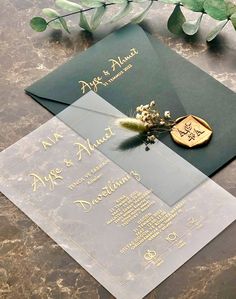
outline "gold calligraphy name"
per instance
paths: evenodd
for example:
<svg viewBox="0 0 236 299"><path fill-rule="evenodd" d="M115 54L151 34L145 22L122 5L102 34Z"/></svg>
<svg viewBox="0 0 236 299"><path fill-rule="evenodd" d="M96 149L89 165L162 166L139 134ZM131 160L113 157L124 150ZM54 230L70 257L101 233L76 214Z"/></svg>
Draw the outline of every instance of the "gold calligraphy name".
<svg viewBox="0 0 236 299"><path fill-rule="evenodd" d="M105 134L100 138L98 140L97 138L93 144L90 140L91 139L86 139L85 143L77 142L76 141L75 145L78 146L78 150L77 154L78 160L81 160L82 158L82 154L85 153L90 157L95 150L97 148L101 145L107 141L115 135L115 133L113 132L111 127L109 127L105 129Z"/></svg>
<svg viewBox="0 0 236 299"><path fill-rule="evenodd" d="M108 60L110 63L111 61L111 67L112 71L116 71L117 67L120 68L127 62L131 59L138 54L138 50L134 48L132 48L131 50L130 48L130 52L129 55L122 57L118 56L118 58L117 56L115 60L114 58Z"/></svg>
<svg viewBox="0 0 236 299"><path fill-rule="evenodd" d="M128 64L130 60L140 53L138 51L136 48L131 48L128 54L124 56L119 56L112 58L108 59L109 65L108 69L104 69L100 74L96 76L90 81L87 81L81 80L77 82L80 84L82 93L84 94L89 91L92 90L97 93L99 85L100 86L107 86L112 82L115 80L116 76L114 76L114 72L116 72L118 68L120 72L122 75L132 67L133 66L129 66L129 68L123 68L123 66ZM120 77L119 75L117 78Z"/></svg>
<svg viewBox="0 0 236 299"><path fill-rule="evenodd" d="M48 187L50 191L51 190L55 190L54 189L57 184L56 180L63 180L63 178L61 174L62 173L62 169L56 168L54 169L52 169L46 176L42 176L36 173L32 173L28 175L33 178L32 187L34 192L40 187Z"/></svg>
<svg viewBox="0 0 236 299"><path fill-rule="evenodd" d="M135 178L138 181L142 180L141 179L140 175L135 171L132 170L129 174L127 174L124 176L115 180L108 181L106 185L103 187L95 199L91 200L78 200L74 201L74 203L80 206L84 211L85 212L89 212L93 207L102 202L103 199L106 198L111 195L118 189L128 182L129 182L131 178Z"/></svg>

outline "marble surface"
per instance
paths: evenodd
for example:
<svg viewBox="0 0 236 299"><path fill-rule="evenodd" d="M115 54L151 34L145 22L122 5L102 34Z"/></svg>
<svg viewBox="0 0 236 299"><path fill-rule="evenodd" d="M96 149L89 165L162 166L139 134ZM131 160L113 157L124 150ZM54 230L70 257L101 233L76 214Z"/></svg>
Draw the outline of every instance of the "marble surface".
<svg viewBox="0 0 236 299"><path fill-rule="evenodd" d="M57 31L48 30L44 33L36 33L31 30L28 24L31 17L40 14L42 8L54 5L52 0L1 0L0 23L0 135L0 150L6 148L48 120L52 115L23 93L24 88L51 71L77 53L81 52L116 28L125 23L103 25L93 36L80 30L75 26L77 21L75 16L71 21L72 31L71 35ZM7 299L65 299L69 298L90 299L109 299L113 298L101 285L82 268L5 197L1 194L0 199L0 298ZM236 299L236 286L235 282L236 274L236 223L235 222L145 298L149 299ZM202 28L199 34L193 37L177 37L168 32L165 25L172 8L168 5L155 4L153 9L142 24L144 28L159 38L178 53L211 75L232 90L236 91L236 36L234 30L230 24L218 38L210 44L205 43L205 37L210 28L213 28L215 22L208 17L204 19ZM234 160L217 173L212 179L236 196L236 164ZM141 11L141 6L135 5L135 12ZM185 12L188 18L192 17L192 12ZM113 7L108 14L113 13Z"/></svg>

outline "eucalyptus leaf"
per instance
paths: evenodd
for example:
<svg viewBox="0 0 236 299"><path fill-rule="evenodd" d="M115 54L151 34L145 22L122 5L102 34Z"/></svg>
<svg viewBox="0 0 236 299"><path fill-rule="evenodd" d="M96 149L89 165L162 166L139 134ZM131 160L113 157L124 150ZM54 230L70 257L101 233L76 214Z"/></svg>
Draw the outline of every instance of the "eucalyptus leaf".
<svg viewBox="0 0 236 299"><path fill-rule="evenodd" d="M179 34L182 33L182 27L186 20L183 14L179 5L176 5L171 15L168 20L167 26L168 26L169 31L175 34Z"/></svg>
<svg viewBox="0 0 236 299"><path fill-rule="evenodd" d="M181 2L184 6L185 7L193 11L198 12L203 12L204 10L204 6L203 8L205 0L182 0Z"/></svg>
<svg viewBox="0 0 236 299"><path fill-rule="evenodd" d="M60 15L56 10L49 8L44 8L42 11L46 16L50 18L54 18L60 16Z"/></svg>
<svg viewBox="0 0 236 299"><path fill-rule="evenodd" d="M233 16L232 14L230 18L233 25L236 31L236 13L233 14Z"/></svg>
<svg viewBox="0 0 236 299"><path fill-rule="evenodd" d="M145 8L143 12L134 17L131 21L131 22L136 24L142 22L143 20L146 16L149 10L153 4L153 1L151 1L149 5L148 4L147 8Z"/></svg>
<svg viewBox="0 0 236 299"><path fill-rule="evenodd" d="M159 1L165 3L170 4L178 4L182 1L180 0L161 0Z"/></svg>
<svg viewBox="0 0 236 299"><path fill-rule="evenodd" d="M117 11L119 12L113 16L110 21L112 22L116 22L128 15L132 9L132 5L131 2L127 2L123 4L120 10L121 11Z"/></svg>
<svg viewBox="0 0 236 299"><path fill-rule="evenodd" d="M236 4L235 4L231 2L226 0L225 2L226 4L227 14L229 17L235 13L236 13Z"/></svg>
<svg viewBox="0 0 236 299"><path fill-rule="evenodd" d="M56 6L70 12L74 12L79 11L82 9L83 9L83 7L77 3L65 0L56 0L55 3Z"/></svg>
<svg viewBox="0 0 236 299"><path fill-rule="evenodd" d="M80 19L79 26L85 30L91 32L92 32L92 29L89 23L85 14L84 13L80 13Z"/></svg>
<svg viewBox="0 0 236 299"><path fill-rule="evenodd" d="M126 0L113 0L115 1L111 0L105 1L108 3L113 3L120 4L125 3L128 1ZM147 0L145 0L145 1L146 1Z"/></svg>
<svg viewBox="0 0 236 299"><path fill-rule="evenodd" d="M196 34L199 29L200 25L203 15L202 13L197 20L191 21L187 21L183 24L182 28L184 32L188 35L192 35Z"/></svg>
<svg viewBox="0 0 236 299"><path fill-rule="evenodd" d="M87 7L90 8L94 8L98 7L103 6L103 3L101 1L91 0L82 0L80 1L82 5Z"/></svg>
<svg viewBox="0 0 236 299"><path fill-rule="evenodd" d="M67 24L64 18L60 17L58 19L51 21L48 22L49 26L56 30L63 29L67 32L70 33L69 29L68 28Z"/></svg>
<svg viewBox="0 0 236 299"><path fill-rule="evenodd" d="M228 22L228 18L227 20L224 20L219 23L212 31L208 34L207 39L208 42L212 41L222 30Z"/></svg>
<svg viewBox="0 0 236 299"><path fill-rule="evenodd" d="M49 26L54 29L59 30L63 29L61 22L60 22L58 18L57 20L51 21L48 23Z"/></svg>
<svg viewBox="0 0 236 299"><path fill-rule="evenodd" d="M133 0L133 3L142 3L147 2L147 0Z"/></svg>
<svg viewBox="0 0 236 299"><path fill-rule="evenodd" d="M38 32L42 32L46 30L47 26L47 22L44 18L40 17L35 17L31 19L30 24L31 28L36 31Z"/></svg>
<svg viewBox="0 0 236 299"><path fill-rule="evenodd" d="M57 29L63 29L69 33L71 32L69 30L67 24L65 20L56 10L48 8L44 8L46 9L43 9L43 13L48 17L52 19L51 21L50 19L48 23L52 28ZM52 20L55 18L57 18L56 20Z"/></svg>
<svg viewBox="0 0 236 299"><path fill-rule="evenodd" d="M63 17L60 17L59 20L62 26L67 33L71 33L70 32L68 28L67 23Z"/></svg>
<svg viewBox="0 0 236 299"><path fill-rule="evenodd" d="M92 31L96 30L96 29L100 24L102 20L102 18L106 11L107 7L103 6L97 8L96 9L93 15L92 15L90 24Z"/></svg>
<svg viewBox="0 0 236 299"><path fill-rule="evenodd" d="M217 20L224 20L228 18L228 13L227 6L224 0L206 0L204 3L204 9L207 14L208 14L213 18Z"/></svg>

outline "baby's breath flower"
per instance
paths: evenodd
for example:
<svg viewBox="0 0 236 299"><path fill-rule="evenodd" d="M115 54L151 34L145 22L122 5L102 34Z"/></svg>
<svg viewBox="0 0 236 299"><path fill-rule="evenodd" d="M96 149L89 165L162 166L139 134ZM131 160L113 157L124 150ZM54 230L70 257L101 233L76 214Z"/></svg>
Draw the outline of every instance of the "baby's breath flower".
<svg viewBox="0 0 236 299"><path fill-rule="evenodd" d="M153 119L153 120L156 124L158 120L158 117L155 115Z"/></svg>
<svg viewBox="0 0 236 299"><path fill-rule="evenodd" d="M142 121L146 122L148 118L147 116L143 116L142 119Z"/></svg>
<svg viewBox="0 0 236 299"><path fill-rule="evenodd" d="M147 140L151 142L154 142L156 138L156 136L154 135L150 135L152 136L148 136Z"/></svg>
<svg viewBox="0 0 236 299"><path fill-rule="evenodd" d="M170 111L166 111L164 112L164 116L166 119L170 119L171 117Z"/></svg>
<svg viewBox="0 0 236 299"><path fill-rule="evenodd" d="M164 119L163 121L162 119L160 122L160 125L164 125L165 123Z"/></svg>
<svg viewBox="0 0 236 299"><path fill-rule="evenodd" d="M154 121L156 118L156 114L152 113L151 116Z"/></svg>
<svg viewBox="0 0 236 299"><path fill-rule="evenodd" d="M151 101L150 103L150 107L154 107L155 105L155 101Z"/></svg>

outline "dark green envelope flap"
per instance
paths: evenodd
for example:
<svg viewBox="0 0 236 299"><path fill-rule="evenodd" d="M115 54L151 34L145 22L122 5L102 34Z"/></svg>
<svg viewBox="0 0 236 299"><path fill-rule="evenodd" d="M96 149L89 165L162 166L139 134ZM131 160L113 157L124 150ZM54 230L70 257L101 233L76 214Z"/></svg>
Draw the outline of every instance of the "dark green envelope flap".
<svg viewBox="0 0 236 299"><path fill-rule="evenodd" d="M77 56L44 78L34 84L25 91L55 115L72 103L82 95L78 82L82 78L86 80L96 75L103 65L107 58L124 55L131 46L141 49L140 55L136 61L135 72L129 73L109 86L98 90L98 94L122 112L128 114L133 111L136 106L157 98L160 107L164 110L171 110L177 116L184 115L188 113L194 114L207 120L213 128L214 132L212 139L208 146L189 150L176 145L168 135L161 137L163 142L180 155L207 175L211 175L235 156L235 139L232 134L236 131L234 116L236 111L235 100L235 94L208 75L187 61L155 39L144 32L139 26L129 25L110 35L82 54Z"/></svg>
<svg viewBox="0 0 236 299"><path fill-rule="evenodd" d="M174 90L170 84L166 75L166 70L162 68L161 59L156 59L157 55L141 27L134 25L129 25L111 34L101 41L96 44L85 52L76 56L67 63L61 66L56 70L35 83L26 89L26 92L31 95L42 104L55 114L59 112L59 105L56 103L56 109L49 103L43 104L44 99L69 105L82 96L81 86L78 81L91 82L92 79L102 75L105 81L107 77L102 74L103 70L111 70L111 63L107 60L126 57L132 48L138 49L138 54L121 67L126 66L131 63L133 67L122 76L107 86L98 85L97 93L125 114L129 114L133 113L136 106L155 99L158 100L161 110L171 110L176 117L182 115L185 111ZM122 69L117 67L116 74ZM64 105L60 108L65 109Z"/></svg>

